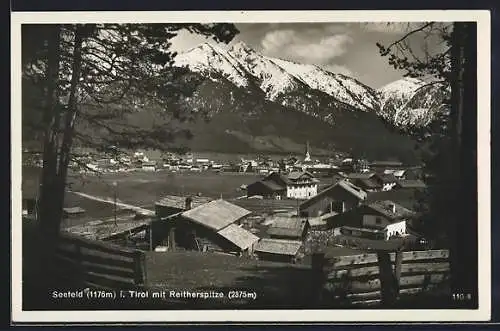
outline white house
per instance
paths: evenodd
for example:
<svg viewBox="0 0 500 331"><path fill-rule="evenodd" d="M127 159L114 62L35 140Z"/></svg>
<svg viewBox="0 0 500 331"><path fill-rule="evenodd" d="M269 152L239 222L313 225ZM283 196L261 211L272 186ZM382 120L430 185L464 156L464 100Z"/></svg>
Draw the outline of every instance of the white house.
<svg viewBox="0 0 500 331"><path fill-rule="evenodd" d="M308 199L316 195L318 191L318 181L311 173L307 172L291 172L287 177L286 190L286 194L288 198L297 199Z"/></svg>
<svg viewBox="0 0 500 331"><path fill-rule="evenodd" d="M156 171L156 163L154 162L144 162L142 165L142 169L146 171Z"/></svg>
<svg viewBox="0 0 500 331"><path fill-rule="evenodd" d="M363 206L362 213L363 214L362 225L365 228L381 230L385 232L385 239L387 240L394 236L405 235L407 232L407 223L415 213L413 211L409 210L398 204L388 200L383 201L377 201Z"/></svg>

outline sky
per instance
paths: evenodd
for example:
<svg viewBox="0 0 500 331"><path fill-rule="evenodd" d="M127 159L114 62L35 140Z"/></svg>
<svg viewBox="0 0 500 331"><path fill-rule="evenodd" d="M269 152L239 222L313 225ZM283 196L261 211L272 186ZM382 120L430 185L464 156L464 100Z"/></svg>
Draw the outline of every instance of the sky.
<svg viewBox="0 0 500 331"><path fill-rule="evenodd" d="M172 40L172 48L179 52L183 52L204 42L216 44L223 48L228 47L237 42L242 41L255 50L267 56L275 57L300 63L319 65L323 68L332 72L346 74L373 88L379 88L403 77L404 72L396 70L388 64L388 58L381 56L376 45L377 41L384 45L388 45L405 35L413 28L423 23L339 23L276 23L234 24L240 32L228 45L218 43L204 37L187 33L181 33ZM431 52L442 47L436 39L429 42L429 38L417 33L411 36L412 45L421 53L424 43Z"/></svg>

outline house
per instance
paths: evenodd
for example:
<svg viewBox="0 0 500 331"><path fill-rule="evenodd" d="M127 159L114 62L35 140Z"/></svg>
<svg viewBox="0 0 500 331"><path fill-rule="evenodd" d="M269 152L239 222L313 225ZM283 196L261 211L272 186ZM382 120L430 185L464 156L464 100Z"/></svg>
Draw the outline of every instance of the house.
<svg viewBox="0 0 500 331"><path fill-rule="evenodd" d="M310 173L305 171L300 172L291 172L287 177L286 189L286 193L288 198L297 199L307 199L317 194L318 184L319 181Z"/></svg>
<svg viewBox="0 0 500 331"><path fill-rule="evenodd" d="M366 199L367 193L360 188L345 180L342 180L322 191L299 205L300 217L315 217L332 212L339 213L343 213L359 205L362 201Z"/></svg>
<svg viewBox="0 0 500 331"><path fill-rule="evenodd" d="M382 184L382 191L388 191L393 189L397 183L397 179L394 175L389 173L390 174L384 174L380 175L381 180Z"/></svg>
<svg viewBox="0 0 500 331"><path fill-rule="evenodd" d="M381 174L374 172L368 172L364 173L351 173L346 176L348 180L357 186L361 188L367 192L372 192L386 190L393 187L395 182L391 181L395 178L391 177L384 178L385 174Z"/></svg>
<svg viewBox="0 0 500 331"><path fill-rule="evenodd" d="M295 217L274 217L272 220L272 225L268 228L267 233L271 238L278 239L303 240L304 239L308 229L309 228L307 220Z"/></svg>
<svg viewBox="0 0 500 331"><path fill-rule="evenodd" d="M259 241L255 246L254 253L259 260L263 260L279 262L294 263L301 258L301 250L303 250L303 242L294 240L272 239L264 238Z"/></svg>
<svg viewBox="0 0 500 331"><path fill-rule="evenodd" d="M428 186L421 180L417 180L398 180L394 187L396 189L424 189Z"/></svg>
<svg viewBox="0 0 500 331"><path fill-rule="evenodd" d="M156 162L143 162L142 165L142 170L149 171L156 171Z"/></svg>
<svg viewBox="0 0 500 331"><path fill-rule="evenodd" d="M279 184L271 180L261 180L248 185L246 188L247 192L247 196L261 196L265 198L280 199L286 195L286 186L279 185Z"/></svg>
<svg viewBox="0 0 500 331"><path fill-rule="evenodd" d="M79 207L70 207L66 208L63 208L63 216L64 218L68 218L73 216L77 216L82 214L86 212L85 211L83 208Z"/></svg>
<svg viewBox="0 0 500 331"><path fill-rule="evenodd" d="M294 199L306 199L317 194L318 180L313 175L308 172L291 172L287 177L277 172L272 172L262 180L248 185L247 188L247 197L256 196L261 196L271 198L280 199L284 197Z"/></svg>
<svg viewBox="0 0 500 331"><path fill-rule="evenodd" d="M219 252L223 252L237 255L246 254L250 254L253 250L254 245L258 242L259 238L252 233L239 226L239 223L252 212L221 199L208 202L183 212L179 215L170 218L163 221L165 225L156 240L161 242L168 233L167 244L162 243L162 246L168 246L172 250L187 250Z"/></svg>
<svg viewBox="0 0 500 331"><path fill-rule="evenodd" d="M408 223L412 219L415 214L414 212L390 200L385 200L383 201L377 201L362 206L360 210L362 217L362 228L369 229L380 230L384 232L386 241L387 240L394 236L400 236L406 234L407 232L406 228Z"/></svg>
<svg viewBox="0 0 500 331"><path fill-rule="evenodd" d="M158 218L164 218L199 206L208 203L214 199L206 197L198 196L186 196L188 197L170 195L164 197L160 200L155 203L155 213Z"/></svg>

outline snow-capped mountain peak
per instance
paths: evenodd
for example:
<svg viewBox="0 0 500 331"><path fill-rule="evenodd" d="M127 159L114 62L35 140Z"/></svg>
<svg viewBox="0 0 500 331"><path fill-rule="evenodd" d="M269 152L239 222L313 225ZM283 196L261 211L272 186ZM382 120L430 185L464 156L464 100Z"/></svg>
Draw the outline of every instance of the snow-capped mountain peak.
<svg viewBox="0 0 500 331"><path fill-rule="evenodd" d="M248 88L250 87L262 90L267 100L310 114L329 122L334 122L334 111L342 110L374 112L384 119L398 125L424 125L428 123L436 109L442 106L443 96L439 88L427 88L424 81L414 78L404 78L388 84L377 90L372 89L355 79L342 74L333 73L313 64L303 64L283 59L266 56L256 51L240 40L228 49L207 43L191 49L175 58L175 66L185 66L214 80L222 76L238 87Z"/></svg>

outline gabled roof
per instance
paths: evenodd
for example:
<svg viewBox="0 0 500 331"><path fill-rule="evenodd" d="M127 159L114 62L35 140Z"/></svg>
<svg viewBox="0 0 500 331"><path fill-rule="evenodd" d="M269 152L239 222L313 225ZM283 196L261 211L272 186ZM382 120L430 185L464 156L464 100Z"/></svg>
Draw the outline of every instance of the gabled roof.
<svg viewBox="0 0 500 331"><path fill-rule="evenodd" d="M259 182L261 183L268 188L273 191L278 191L285 190L286 188L273 181L269 180L263 180Z"/></svg>
<svg viewBox="0 0 500 331"><path fill-rule="evenodd" d="M286 255L293 256L297 254L299 250L302 246L302 242L293 240L273 239L269 239L265 238L260 240L253 251L257 252Z"/></svg>
<svg viewBox="0 0 500 331"><path fill-rule="evenodd" d="M293 181L297 180L305 176L310 178L314 178L314 175L307 171L296 171L288 174L287 178Z"/></svg>
<svg viewBox="0 0 500 331"><path fill-rule="evenodd" d="M221 199L210 202L189 210L181 214L184 217L194 222L212 229L218 231L229 225L252 213L245 209Z"/></svg>
<svg viewBox="0 0 500 331"><path fill-rule="evenodd" d="M241 249L244 250L250 247L259 240L259 237L250 232L235 224L231 224L219 231L218 230L218 234L225 238L234 244Z"/></svg>
<svg viewBox="0 0 500 331"><path fill-rule="evenodd" d="M332 185L305 201L300 204L300 208L306 207L310 205L324 196L329 194L333 190L339 187L355 197L359 200L365 200L368 194L362 189L353 184L346 180L339 180L336 184Z"/></svg>
<svg viewBox="0 0 500 331"><path fill-rule="evenodd" d="M290 181L287 177L286 177L277 172L272 172L266 176L262 181L274 182L275 183L279 185L285 185L291 182Z"/></svg>
<svg viewBox="0 0 500 331"><path fill-rule="evenodd" d="M366 199L367 195L367 193L357 186L345 180L341 180L341 181L334 185L338 185L359 199L362 200Z"/></svg>
<svg viewBox="0 0 500 331"><path fill-rule="evenodd" d="M305 228L306 222L299 218L285 217L277 217L273 219L273 223L267 232L270 235L282 236L295 237L301 237Z"/></svg>
<svg viewBox="0 0 500 331"><path fill-rule="evenodd" d="M375 212L384 216L391 221L396 221L405 218L411 217L415 215L415 212L408 209L392 201L388 200L381 201L376 201L364 206L369 209Z"/></svg>

